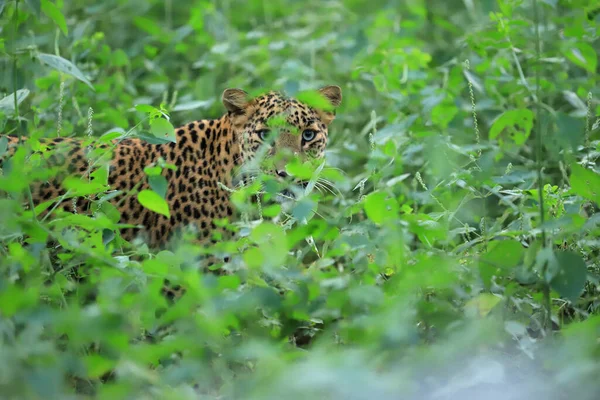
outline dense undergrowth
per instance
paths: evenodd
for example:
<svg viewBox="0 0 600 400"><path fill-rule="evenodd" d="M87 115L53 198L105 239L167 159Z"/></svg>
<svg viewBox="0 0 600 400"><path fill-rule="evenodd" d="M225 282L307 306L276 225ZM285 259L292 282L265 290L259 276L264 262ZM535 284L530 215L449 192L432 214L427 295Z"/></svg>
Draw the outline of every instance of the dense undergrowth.
<svg viewBox="0 0 600 400"><path fill-rule="evenodd" d="M82 1L0 1L0 131L24 137L19 152L4 164L0 200L0 399L66 398L257 399L275 398L392 399L528 399L533 397L595 399L600 389L600 269L598 253L600 229L598 30L600 22L592 0L491 1L425 0L395 1L318 0L222 1L124 0ZM287 207L251 202L251 187L233 195L245 218L233 225L237 239L204 250L188 245L153 254L142 242L127 243L119 238L114 210L108 204L101 170L92 182L67 183L75 195L96 197L91 210L42 217L28 209L28 183L53 173L35 166L52 154L38 143L40 137L88 136L90 145L125 134L152 139L151 117L160 109L174 125L223 114L219 96L226 87L239 87L254 93L273 88L291 93L335 83L344 89L344 101L332 126L325 168L316 172L334 186L318 188ZM199 271L190 260L201 251L232 254L225 277ZM160 293L165 278L187 289L184 296L172 305ZM6 139L0 139L0 156L6 151Z"/></svg>

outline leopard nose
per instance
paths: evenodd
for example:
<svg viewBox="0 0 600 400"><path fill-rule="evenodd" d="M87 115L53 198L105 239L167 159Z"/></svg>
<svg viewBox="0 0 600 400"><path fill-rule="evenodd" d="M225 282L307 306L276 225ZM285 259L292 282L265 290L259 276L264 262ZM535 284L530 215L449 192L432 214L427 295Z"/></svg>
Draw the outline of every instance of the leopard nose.
<svg viewBox="0 0 600 400"><path fill-rule="evenodd" d="M276 170L277 175L280 177L284 178L288 177L288 173L284 170Z"/></svg>

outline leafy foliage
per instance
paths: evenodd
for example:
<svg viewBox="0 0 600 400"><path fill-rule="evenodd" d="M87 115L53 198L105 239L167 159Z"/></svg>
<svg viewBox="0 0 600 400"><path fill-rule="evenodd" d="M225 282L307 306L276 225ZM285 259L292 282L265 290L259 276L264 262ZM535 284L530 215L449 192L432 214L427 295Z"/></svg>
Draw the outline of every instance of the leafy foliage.
<svg viewBox="0 0 600 400"><path fill-rule="evenodd" d="M0 392L3 398L273 398L480 398L597 398L599 351L600 140L598 66L600 16L593 0L561 1L482 0L334 1L246 0L176 2L171 0L27 1L0 1L0 131L22 138L17 152L4 161L0 178ZM169 251L153 252L142 242L129 243L121 239L118 210L107 201L119 193L108 189L105 154L97 145L134 136L155 144L177 140L172 127L224 113L219 97L226 87L240 87L252 94L276 88L320 106L324 102L311 91L325 84L339 84L345 96L331 129L326 166L287 165L297 175L312 175L310 185L292 202L273 202L282 188L270 178L231 193L243 220L218 222L236 235L204 249L186 241ZM80 136L90 148L90 179L63 179L69 198L87 197L90 208L50 214L55 198L30 210L28 189L34 180L53 180L60 172L43 166L61 150L47 148L39 138ZM169 216L161 168L178 168L164 163L145 168L151 190L131 194L148 209ZM212 267L230 272L222 276L199 268L198 255L228 256L228 262ZM165 280L186 290L174 303L162 293ZM7 141L1 137L0 156L6 153ZM260 188L264 202L254 200Z"/></svg>

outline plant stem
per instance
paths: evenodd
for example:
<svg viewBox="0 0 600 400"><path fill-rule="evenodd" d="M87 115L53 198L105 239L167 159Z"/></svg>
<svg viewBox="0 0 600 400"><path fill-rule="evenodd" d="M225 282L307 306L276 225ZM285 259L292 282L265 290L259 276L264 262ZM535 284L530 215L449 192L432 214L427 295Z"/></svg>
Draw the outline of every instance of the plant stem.
<svg viewBox="0 0 600 400"><path fill-rule="evenodd" d="M21 122L19 118L19 104L18 100L17 73L17 56L16 52L13 52L13 92L15 115L17 125L18 145L21 145L23 136L22 131ZM15 24L14 31L14 41L18 36L18 20L19 0L16 0L15 5L15 9L14 20ZM30 187L27 185L27 195L30 208L32 212L32 217L35 221L36 217L36 214Z"/></svg>
<svg viewBox="0 0 600 400"><path fill-rule="evenodd" d="M542 134L541 117L540 94L541 42L539 28L539 13L537 0L533 0L533 6L534 18L536 41L535 39L536 53L536 70L535 77L536 81L535 96L536 120L536 135L535 139L536 155L536 166L538 186L538 196L540 217L541 233L542 242L544 247L546 246L546 233L543 226L545 219L544 194L544 188L542 172ZM543 292L545 312L544 325L546 333L551 326L551 303L549 282L545 280L546 274L547 262L543 269Z"/></svg>

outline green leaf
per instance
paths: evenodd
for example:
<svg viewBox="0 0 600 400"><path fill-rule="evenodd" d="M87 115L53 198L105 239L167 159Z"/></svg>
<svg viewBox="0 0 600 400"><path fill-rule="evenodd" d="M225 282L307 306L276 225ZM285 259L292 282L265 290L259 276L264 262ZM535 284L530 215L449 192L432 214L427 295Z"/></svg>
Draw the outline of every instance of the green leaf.
<svg viewBox="0 0 600 400"><path fill-rule="evenodd" d="M600 205L600 175L591 170L587 169L576 163L571 165L571 171L570 182L572 190L577 194L585 199L590 200Z"/></svg>
<svg viewBox="0 0 600 400"><path fill-rule="evenodd" d="M128 66L130 63L129 59L126 53L121 49L116 49L111 56L111 63L116 67L121 67Z"/></svg>
<svg viewBox="0 0 600 400"><path fill-rule="evenodd" d="M84 356L83 360L86 367L87 373L88 378L96 378L100 377L111 369L116 365L116 361L106 358L100 355L95 354L92 354Z"/></svg>
<svg viewBox="0 0 600 400"><path fill-rule="evenodd" d="M583 42L579 42L574 45L569 45L564 51L565 56L571 61L578 66L584 69L593 74L595 74L597 67L597 55L595 50L592 46L588 44Z"/></svg>
<svg viewBox="0 0 600 400"><path fill-rule="evenodd" d="M388 221L392 220L397 216L398 208L396 200L392 198L388 199L386 193L380 192L374 192L365 197L364 208L368 218L375 223L380 224L387 220Z"/></svg>
<svg viewBox="0 0 600 400"><path fill-rule="evenodd" d="M318 91L312 90L310 91L305 91L297 93L296 98L299 101L313 108L322 110L326 111L330 111L334 109L334 108L328 99Z"/></svg>
<svg viewBox="0 0 600 400"><path fill-rule="evenodd" d="M451 121L455 117L459 110L452 102L446 101L435 106L431 111L431 118L432 122L442 128L446 128Z"/></svg>
<svg viewBox="0 0 600 400"><path fill-rule="evenodd" d="M504 276L513 268L518 267L524 256L525 250L519 242L513 239L501 240L491 242L488 247L488 251L479 258L479 269L481 277L486 287L489 287L494 276Z"/></svg>
<svg viewBox="0 0 600 400"><path fill-rule="evenodd" d="M96 180L89 181L75 176L68 176L63 180L62 185L65 189L69 190L69 194L73 196L87 196L87 195L100 193L110 189L109 186L99 182Z"/></svg>
<svg viewBox="0 0 600 400"><path fill-rule="evenodd" d="M37 18L41 17L40 16L41 9L41 5L40 0L26 0L26 2L31 10L33 11Z"/></svg>
<svg viewBox="0 0 600 400"><path fill-rule="evenodd" d="M288 249L287 237L282 227L272 223L264 222L254 228L249 237L258 245L260 257L263 261L261 265L271 267L280 267L285 260L287 255Z"/></svg>
<svg viewBox="0 0 600 400"><path fill-rule="evenodd" d="M142 140L150 144L160 145L164 144L171 143L171 140L169 140L148 135L142 134L137 134L136 136Z"/></svg>
<svg viewBox="0 0 600 400"><path fill-rule="evenodd" d="M219 277L218 282L218 286L220 291L227 289L235 290L236 289L240 286L241 282L240 278L236 275L230 275L228 276L223 276Z"/></svg>
<svg viewBox="0 0 600 400"><path fill-rule="evenodd" d="M150 105L144 104L137 104L136 106L135 104L135 109L138 111L150 114L158 113L160 111L154 107Z"/></svg>
<svg viewBox="0 0 600 400"><path fill-rule="evenodd" d="M53 20L63 33L66 37L68 34L68 30L65 18L61 11L56 6L56 5L52 3L48 0L41 0L41 8L44 14L52 20Z"/></svg>
<svg viewBox="0 0 600 400"><path fill-rule="evenodd" d="M168 203L160 195L155 192L151 190L144 190L138 193L137 197L140 204L150 210L170 218L170 213Z"/></svg>
<svg viewBox="0 0 600 400"><path fill-rule="evenodd" d="M136 26L150 35L164 39L165 35L164 36L164 31L160 25L152 19L139 16L135 16L133 21Z"/></svg>
<svg viewBox="0 0 600 400"><path fill-rule="evenodd" d="M0 99L0 110L6 111L10 111L15 112L15 101L14 96L15 96L14 92ZM28 96L30 92L28 89L20 89L16 91L17 99L17 105L20 105Z"/></svg>
<svg viewBox="0 0 600 400"><path fill-rule="evenodd" d="M151 128L151 133L156 137L171 142L176 143L176 137L175 130L171 123L167 119L163 118L156 118L151 120L150 124Z"/></svg>
<svg viewBox="0 0 600 400"><path fill-rule="evenodd" d="M149 184L152 190L158 194L164 199L166 198L167 189L168 185L167 181L165 177L161 175L150 175L148 178Z"/></svg>
<svg viewBox="0 0 600 400"><path fill-rule="evenodd" d="M555 254L558 263L559 269L556 274L550 282L551 287L559 293L563 297L573 302L577 300L582 292L587 278L587 268L585 263L581 256L573 252L567 251L557 252Z"/></svg>
<svg viewBox="0 0 600 400"><path fill-rule="evenodd" d="M93 90L95 89L92 84L74 64L67 60L59 56L43 53L38 54L38 59L49 66L61 72L65 73L74 77L85 83Z"/></svg>
<svg viewBox="0 0 600 400"><path fill-rule="evenodd" d="M315 208L315 203L308 198L304 198L299 201L295 203L294 207L291 213L294 218L299 221L303 221L309 217L313 212Z"/></svg>
<svg viewBox="0 0 600 400"><path fill-rule="evenodd" d="M161 174L162 170L163 169L159 166L147 166L145 167L144 168L144 172L149 176L156 176Z"/></svg>
<svg viewBox="0 0 600 400"><path fill-rule="evenodd" d="M523 145L530 135L533 125L533 120L534 116L533 112L527 109L513 109L505 112L498 117L493 124L490 130L489 136L491 140L498 138L501 145L505 138L509 138L517 145Z"/></svg>
<svg viewBox="0 0 600 400"><path fill-rule="evenodd" d="M525 251L524 247L517 240L511 239L503 240L494 241L489 244L489 250L485 254L481 256L480 260L485 263L493 265L497 267L508 268L516 267L523 258Z"/></svg>

